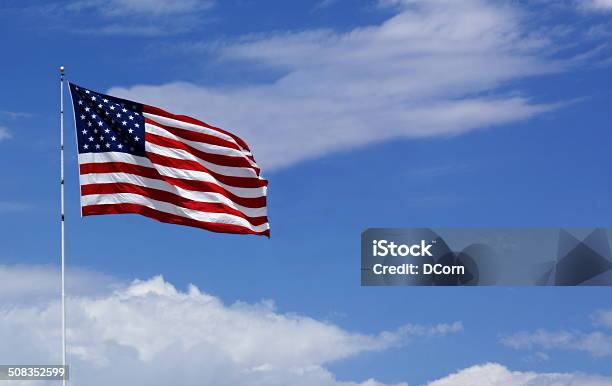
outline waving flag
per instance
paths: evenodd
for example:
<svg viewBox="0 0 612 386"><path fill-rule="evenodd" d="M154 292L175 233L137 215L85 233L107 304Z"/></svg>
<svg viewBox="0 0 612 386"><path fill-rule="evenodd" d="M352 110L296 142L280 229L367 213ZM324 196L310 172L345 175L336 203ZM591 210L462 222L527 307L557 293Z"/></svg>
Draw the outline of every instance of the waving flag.
<svg viewBox="0 0 612 386"><path fill-rule="evenodd" d="M163 222L197 227L216 232L246 234L269 235L266 201L267 181L260 176L260 171L247 144L237 136L193 118L169 113L159 108L98 93L70 83L77 135L82 216L109 214L137 213Z"/></svg>

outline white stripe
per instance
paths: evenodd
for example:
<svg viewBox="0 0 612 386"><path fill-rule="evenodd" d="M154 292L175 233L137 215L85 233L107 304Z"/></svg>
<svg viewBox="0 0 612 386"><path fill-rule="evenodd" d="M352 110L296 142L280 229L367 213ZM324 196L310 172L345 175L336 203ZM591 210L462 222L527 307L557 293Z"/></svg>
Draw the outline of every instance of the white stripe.
<svg viewBox="0 0 612 386"><path fill-rule="evenodd" d="M129 163L139 165L150 167L154 167L149 159L145 157L137 156L130 154L122 152L103 152L101 153L82 153L78 155L79 164L92 163L119 162Z"/></svg>
<svg viewBox="0 0 612 386"><path fill-rule="evenodd" d="M242 167L221 166L210 162L205 161L184 150L157 145L149 142L145 142L145 150L155 154L180 160L188 160L196 162L204 166L208 169L216 173L228 176L252 178L259 178L254 170L250 168Z"/></svg>
<svg viewBox="0 0 612 386"><path fill-rule="evenodd" d="M150 123L146 123L145 128L146 132L154 134L184 143L197 150L211 154L220 155L244 159L252 166L258 168L258 165L240 151L232 148L196 141L188 140L176 135L161 127Z"/></svg>
<svg viewBox="0 0 612 386"><path fill-rule="evenodd" d="M244 219L236 216L225 213L217 213L203 212L184 208L164 202L151 199L140 195L128 193L121 193L117 194L104 194L83 196L83 206L113 204L137 204L145 206L158 211L200 221L207 222L225 224L230 224L244 227L255 232L261 232L269 229L269 224L267 223L258 226L254 226Z"/></svg>
<svg viewBox="0 0 612 386"><path fill-rule="evenodd" d="M134 156L126 153L118 152L105 152L103 153L87 153L79 154L79 164L92 163L120 162L133 164L156 169L160 174L165 176L187 180L203 181L213 183L221 187L238 196L248 198L258 197L266 195L267 189L265 186L260 188L243 188L225 184L220 182L207 172L195 171L169 167L152 163L148 158L144 157Z"/></svg>
<svg viewBox="0 0 612 386"><path fill-rule="evenodd" d="M187 199L205 203L221 203L233 208L243 213L249 217L258 217L267 215L267 207L255 208L245 207L235 203L230 199L218 193L208 192L200 192L183 189L170 184L164 181L147 178L127 173L96 173L94 174L86 174L81 176L81 185L116 183L127 183L160 190L176 194Z"/></svg>

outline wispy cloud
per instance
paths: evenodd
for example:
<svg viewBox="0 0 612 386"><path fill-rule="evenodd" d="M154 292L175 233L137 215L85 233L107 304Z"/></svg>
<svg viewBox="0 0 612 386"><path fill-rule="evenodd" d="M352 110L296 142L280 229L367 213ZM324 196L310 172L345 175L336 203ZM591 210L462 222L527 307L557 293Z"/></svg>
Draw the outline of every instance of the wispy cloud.
<svg viewBox="0 0 612 386"><path fill-rule="evenodd" d="M610 328L612 329L612 308L608 309L606 309L597 311L593 316L593 318L595 325Z"/></svg>
<svg viewBox="0 0 612 386"><path fill-rule="evenodd" d="M502 344L515 349L536 349L555 350L578 351L584 352L597 357L604 357L612 355L612 336L598 331L586 333L575 331L562 330L556 331L549 331L540 329L532 332L519 332L502 339Z"/></svg>
<svg viewBox="0 0 612 386"><path fill-rule="evenodd" d="M0 127L0 141L11 138L12 136L10 132L7 127L1 126Z"/></svg>
<svg viewBox="0 0 612 386"><path fill-rule="evenodd" d="M215 1L211 0L184 0L178 1L156 0L75 0L67 3L66 8L71 11L94 11L110 17L124 17L132 15L165 16L181 15L209 9L214 5Z"/></svg>
<svg viewBox="0 0 612 386"><path fill-rule="evenodd" d="M381 24L362 27L343 33L327 30L273 33L268 35L250 36L217 45L213 55L225 61L264 66L283 75L269 84L246 84L230 87L206 87L189 83L176 83L113 88L109 92L165 107L176 112L194 115L237 132L253 144L255 155L265 168L279 168L341 150L394 139L455 135L496 125L527 119L554 109L556 105L535 102L518 92L508 93L507 87L512 81L563 70L563 64L549 58L552 42L546 35L532 31L523 20L524 13L512 7L482 0L452 1L448 0L416 1L397 4L395 15Z"/></svg>
<svg viewBox="0 0 612 386"><path fill-rule="evenodd" d="M95 18L96 22L73 26L71 30L77 33L112 35L120 34L125 35L154 36L182 33L190 31L202 24L204 14L216 5L214 0L188 0L176 1L154 0L71 0L59 5L47 6L48 14L54 15L77 14L87 15L87 21Z"/></svg>
<svg viewBox="0 0 612 386"><path fill-rule="evenodd" d="M478 385L497 386L550 386L554 385L559 386L608 386L612 385L612 378L594 375L590 375L578 373L545 373L529 372L511 371L506 367L496 363L488 363L464 369L439 380L427 384L427 386L474 386Z"/></svg>
<svg viewBox="0 0 612 386"><path fill-rule="evenodd" d="M0 115L5 116L11 119L15 119L28 118L32 117L34 115L32 113L24 112L19 112L3 110L0 110Z"/></svg>
<svg viewBox="0 0 612 386"><path fill-rule="evenodd" d="M594 11L612 11L612 0L576 0L576 2L580 8L587 10Z"/></svg>
<svg viewBox="0 0 612 386"><path fill-rule="evenodd" d="M584 352L596 357L605 357L612 356L612 335L602 331L596 331L585 332L573 329L569 329L552 331L543 329L539 329L531 332L527 331L522 331L502 338L501 343L507 346L515 349L540 350L559 350ZM600 326L612 328L612 309L596 311L590 318L595 326Z"/></svg>
<svg viewBox="0 0 612 386"><path fill-rule="evenodd" d="M21 211L28 210L30 209L30 205L26 204L26 203L10 201L0 201L0 213L15 212ZM1 129L0 132L0 139L2 139L1 134Z"/></svg>
<svg viewBox="0 0 612 386"><path fill-rule="evenodd" d="M313 11L316 11L331 7L332 6L338 3L341 0L319 0L315 5L313 8Z"/></svg>

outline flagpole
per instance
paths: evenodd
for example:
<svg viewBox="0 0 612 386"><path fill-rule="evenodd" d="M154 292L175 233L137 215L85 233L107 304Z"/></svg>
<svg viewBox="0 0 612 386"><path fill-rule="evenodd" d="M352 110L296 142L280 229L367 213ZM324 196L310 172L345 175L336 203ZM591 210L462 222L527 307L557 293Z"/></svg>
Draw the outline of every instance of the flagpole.
<svg viewBox="0 0 612 386"><path fill-rule="evenodd" d="M61 208L61 310L62 314L61 318L62 324L62 366L66 367L66 319L65 296L65 240L64 217L64 97L63 99L64 93L63 89L64 83L64 66L60 66L59 71L60 69L60 186ZM67 385L66 384L65 374L62 382L63 386Z"/></svg>

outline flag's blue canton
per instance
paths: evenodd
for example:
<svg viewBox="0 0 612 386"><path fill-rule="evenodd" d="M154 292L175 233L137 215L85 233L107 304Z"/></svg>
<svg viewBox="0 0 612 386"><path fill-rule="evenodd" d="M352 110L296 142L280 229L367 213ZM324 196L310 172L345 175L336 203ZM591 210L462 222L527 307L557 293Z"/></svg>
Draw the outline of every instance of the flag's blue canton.
<svg viewBox="0 0 612 386"><path fill-rule="evenodd" d="M70 89L74 107L78 147L78 153L122 152L140 156L145 156L145 130L142 104L98 93L70 83Z"/></svg>

